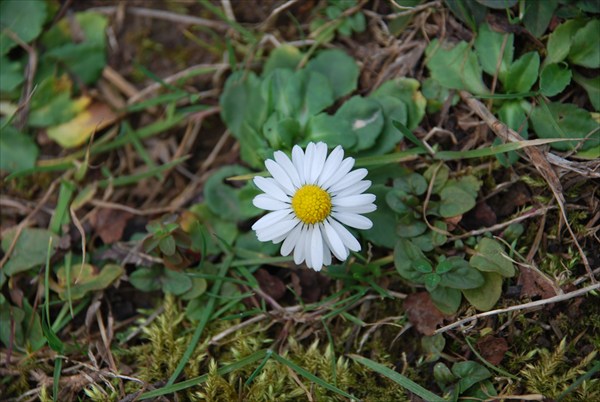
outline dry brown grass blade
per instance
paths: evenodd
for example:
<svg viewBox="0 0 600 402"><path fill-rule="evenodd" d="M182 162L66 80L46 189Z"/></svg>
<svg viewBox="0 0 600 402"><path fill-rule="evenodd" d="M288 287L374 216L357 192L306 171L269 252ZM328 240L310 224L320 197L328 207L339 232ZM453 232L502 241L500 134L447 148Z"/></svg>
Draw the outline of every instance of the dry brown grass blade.
<svg viewBox="0 0 600 402"><path fill-rule="evenodd" d="M531 162L542 176L549 186L558 204L564 222L577 248L589 277L592 284L597 282L594 276L588 260L569 223L564 205L565 200L563 194L563 189L559 179L548 160L542 151L536 147L526 147L524 150ZM524 139L516 132L497 119L482 102L473 97L473 95L465 91L460 91L459 93L462 99L488 126L496 135L506 142L513 142L524 141Z"/></svg>

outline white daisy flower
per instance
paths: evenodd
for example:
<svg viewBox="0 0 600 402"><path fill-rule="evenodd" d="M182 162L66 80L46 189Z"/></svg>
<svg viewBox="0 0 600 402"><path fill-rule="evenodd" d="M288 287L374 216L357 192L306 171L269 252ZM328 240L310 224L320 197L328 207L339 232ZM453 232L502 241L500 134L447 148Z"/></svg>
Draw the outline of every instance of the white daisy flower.
<svg viewBox="0 0 600 402"><path fill-rule="evenodd" d="M274 154L274 160L268 159L264 164L273 177L267 178L258 176L254 178L254 183L265 193L256 196L252 201L255 206L270 212L258 220L252 227L260 241L271 241L276 244L282 242L281 255L286 256L293 252L295 264L300 264L305 260L308 267L318 271L325 265L331 265L332 253L339 261L345 261L349 255L349 251L360 251L361 245L344 225L359 229L371 229L372 221L362 215L376 210L375 195L362 193L371 186L371 181L362 179L368 174L366 169L351 170L355 162L354 158L348 157L344 159L344 152L341 146L336 147L327 157L328 149L324 142L307 144L306 153L297 145L293 147L291 160L285 153L277 150Z"/></svg>

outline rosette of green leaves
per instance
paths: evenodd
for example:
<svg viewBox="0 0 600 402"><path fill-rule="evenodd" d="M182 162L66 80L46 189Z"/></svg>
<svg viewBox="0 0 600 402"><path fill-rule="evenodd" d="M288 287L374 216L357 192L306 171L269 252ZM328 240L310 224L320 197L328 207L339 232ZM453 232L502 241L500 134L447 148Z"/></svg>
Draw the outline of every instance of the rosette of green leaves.
<svg viewBox="0 0 600 402"><path fill-rule="evenodd" d="M456 312L462 299L461 290L478 288L484 284L484 277L478 270L471 267L464 258L457 256L446 258L441 255L435 265L428 259L420 248L407 239L399 239L394 250L394 258L395 266L400 275L411 282L424 285L431 296L433 303L444 313L451 314Z"/></svg>
<svg viewBox="0 0 600 402"><path fill-rule="evenodd" d="M393 120L400 121L410 129L417 127L425 113L426 100L420 93L418 80L400 78L386 82L367 97L353 96L340 106L333 115L326 111L336 102L356 89L359 70L355 61L341 50L327 50L320 53L300 69L295 69L304 56L298 49L288 46L282 46L271 53L262 75L258 76L251 72L236 72L229 77L220 100L223 120L240 143L242 160L254 167L262 168L264 159L270 157L275 149L290 150L294 144L304 144L310 141L323 141L331 147L342 145L347 152L363 155L380 155L392 150L403 137L393 126Z"/></svg>

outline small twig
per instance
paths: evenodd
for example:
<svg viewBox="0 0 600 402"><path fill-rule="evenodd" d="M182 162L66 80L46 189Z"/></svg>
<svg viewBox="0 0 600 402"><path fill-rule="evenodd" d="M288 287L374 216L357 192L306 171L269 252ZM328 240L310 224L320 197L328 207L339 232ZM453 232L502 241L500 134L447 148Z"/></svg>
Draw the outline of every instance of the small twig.
<svg viewBox="0 0 600 402"><path fill-rule="evenodd" d="M571 292L544 299L500 309L493 310L477 314L473 316L462 319L450 324L436 330L435 334L443 333L463 325L470 322L478 320L480 318L496 315L512 311L528 309L554 303L563 301L577 297L598 289L600 289L600 284L596 283L587 287Z"/></svg>
<svg viewBox="0 0 600 402"><path fill-rule="evenodd" d="M570 234L582 260L591 282L595 283L597 282L592 272L589 261L569 223L566 211L564 204L565 200L561 183L556 173L552 168L548 160L539 148L535 147L528 147L523 150L528 156L531 162L542 176L549 186L557 202L567 229ZM509 142L519 142L524 141L520 134L516 132L497 119L483 104L469 93L465 91L459 91L460 95L462 99L489 127L494 133L504 141Z"/></svg>
<svg viewBox="0 0 600 402"><path fill-rule="evenodd" d="M273 10L269 16L265 20L261 25L262 25L261 30L264 31L268 29L275 21L280 13L284 11L299 1L297 0L288 0L287 2L273 9Z"/></svg>
<svg viewBox="0 0 600 402"><path fill-rule="evenodd" d="M226 30L229 29L229 25L223 22L175 13L162 10L137 7L127 7L127 12L134 15L151 18L160 19L176 23L190 25L199 25L214 29ZM89 9L89 11L93 11L105 14L116 14L118 10L118 6L105 6L103 7L94 7Z"/></svg>
<svg viewBox="0 0 600 402"><path fill-rule="evenodd" d="M441 4L439 1L435 1L413 7L408 7L402 6L398 4L392 0L392 3L397 7L407 11L404 11L384 16L385 19L395 19L399 17L411 15L419 12L428 8L433 7L440 8Z"/></svg>

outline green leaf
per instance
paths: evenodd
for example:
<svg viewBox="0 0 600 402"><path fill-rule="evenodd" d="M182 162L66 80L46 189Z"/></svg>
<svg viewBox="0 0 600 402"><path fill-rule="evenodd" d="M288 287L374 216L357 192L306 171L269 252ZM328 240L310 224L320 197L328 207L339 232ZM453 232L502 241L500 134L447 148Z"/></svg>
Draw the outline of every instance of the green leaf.
<svg viewBox="0 0 600 402"><path fill-rule="evenodd" d="M136 288L146 292L155 291L160 290L162 285L160 280L161 274L161 269L157 267L151 268L138 268L133 272L129 276L129 280L132 285Z"/></svg>
<svg viewBox="0 0 600 402"><path fill-rule="evenodd" d="M433 272L424 275L423 280L425 286L428 292L429 291L430 292L437 288L437 287L440 283L442 277L438 274Z"/></svg>
<svg viewBox="0 0 600 402"><path fill-rule="evenodd" d="M235 72L226 80L223 92L220 98L221 116L223 120L236 138L241 140L242 136L242 125L246 118L250 118L254 128L260 128L267 117L267 101L262 96L260 89L261 82L253 72Z"/></svg>
<svg viewBox="0 0 600 402"><path fill-rule="evenodd" d="M435 173L435 180L432 186L432 191L434 194L438 194L448 181L450 170L444 163L440 166L437 164L431 164L423 174L423 176L429 184L434 177Z"/></svg>
<svg viewBox="0 0 600 402"><path fill-rule="evenodd" d="M274 110L280 113L282 117L291 117L296 115L300 108L301 99L300 98L301 85L299 76L290 70L284 69L276 69L263 79L260 89L263 95L263 98L268 99L269 110Z"/></svg>
<svg viewBox="0 0 600 402"><path fill-rule="evenodd" d="M586 90L589 99L592 105L596 111L600 111L600 74L592 78L587 78L581 75L582 74L574 73L573 79L581 86Z"/></svg>
<svg viewBox="0 0 600 402"><path fill-rule="evenodd" d="M479 382L491 377L492 375L489 370L480 364L472 361L465 361L456 363L452 367L452 373L456 376L460 378L458 385L459 385L459 393L463 393L472 386Z"/></svg>
<svg viewBox="0 0 600 402"><path fill-rule="evenodd" d="M350 93L357 88L357 82L359 74L359 69L357 64L354 59L341 50L334 49L323 51L319 54L307 64L305 69L323 74L329 81L333 90L334 98L337 99Z"/></svg>
<svg viewBox="0 0 600 402"><path fill-rule="evenodd" d="M5 124L4 120L0 120L0 170L7 172L13 172L33 168L39 153L38 146L31 137L18 131L17 129L10 125Z"/></svg>
<svg viewBox="0 0 600 402"><path fill-rule="evenodd" d="M23 66L21 62L17 61L13 61L9 59L4 55L0 55L0 92L10 92L14 90L21 85L25 78Z"/></svg>
<svg viewBox="0 0 600 402"><path fill-rule="evenodd" d="M487 13L487 9L482 5L471 0L445 0L445 3L455 16L462 21L467 24L472 31L476 31L477 26L483 22Z"/></svg>
<svg viewBox="0 0 600 402"><path fill-rule="evenodd" d="M75 14L75 19L83 32L84 41L80 42L76 40L77 34L71 31L71 26L65 18L54 28L66 30L69 34L69 42L61 45L50 48L42 57L42 62L51 63L54 67L57 63L67 69L70 73L76 75L84 84L92 84L99 78L106 64L106 41L105 32L108 20L106 17L101 14L92 12L83 12Z"/></svg>
<svg viewBox="0 0 600 402"><path fill-rule="evenodd" d="M447 287L443 286L439 286L430 293L431 298L436 307L444 314L454 314L458 309L461 303L462 295L460 290Z"/></svg>
<svg viewBox="0 0 600 402"><path fill-rule="evenodd" d="M431 76L443 86L452 89L466 90L474 94L481 95L489 93L489 91L482 80L482 71L476 55L470 48L469 44L463 41L453 46L446 42L440 42L437 38L429 44L426 50L426 55L428 59L427 63Z"/></svg>
<svg viewBox="0 0 600 402"><path fill-rule="evenodd" d="M468 301L479 310L484 311L488 311L492 309L500 298L502 287L502 276L494 272L483 272L484 282L482 286L472 289L463 289L463 294Z"/></svg>
<svg viewBox="0 0 600 402"><path fill-rule="evenodd" d="M330 145L340 145L346 149L352 149L357 142L356 134L351 129L349 122L337 116L332 116L325 113L321 113L310 118L307 128L307 139L315 142L322 141Z"/></svg>
<svg viewBox="0 0 600 402"><path fill-rule="evenodd" d="M443 334L438 334L431 336L424 336L421 340L421 347L427 354L425 361L429 363L436 361L440 358L446 344L446 342Z"/></svg>
<svg viewBox="0 0 600 402"><path fill-rule="evenodd" d="M24 345L24 339L23 322L25 318L25 313L23 310L5 301L0 304L0 340L6 347L10 347L13 345Z"/></svg>
<svg viewBox="0 0 600 402"><path fill-rule="evenodd" d="M459 186L453 185L448 185L443 188L439 194L441 198L441 201L439 207L439 212L442 217L452 217L460 215L472 209L476 204L475 198L470 194Z"/></svg>
<svg viewBox="0 0 600 402"><path fill-rule="evenodd" d="M547 105L543 104L534 108L530 117L533 127L539 138L585 138L598 128L598 122L591 116L590 112L580 108L573 104L556 102ZM570 150L578 145L581 141L563 141L549 144L552 148L563 151ZM580 149L584 151L600 145L600 136L596 135L591 135L588 140L583 143Z"/></svg>
<svg viewBox="0 0 600 402"><path fill-rule="evenodd" d="M160 251L165 255L167 256L171 256L175 254L176 250L176 243L174 237L170 235L168 235L160 239L159 244Z"/></svg>
<svg viewBox="0 0 600 402"><path fill-rule="evenodd" d="M402 277L411 281L418 283L422 283L423 272L418 270L417 267L426 270L427 266L427 259L420 249L406 239L398 240L394 249L394 261L396 269Z"/></svg>
<svg viewBox="0 0 600 402"><path fill-rule="evenodd" d="M16 1L5 1L0 1L0 55L5 55L18 44L7 34L7 30L11 32L24 42L28 43L35 39L40 34L47 15L47 7L46 2L42 0Z"/></svg>
<svg viewBox="0 0 600 402"><path fill-rule="evenodd" d="M528 126L528 119L522 104L521 101L506 101L498 111L499 120L518 133L525 139L529 139ZM501 164L506 167L510 166L519 159L519 155L514 150L503 154L497 154L496 157ZM502 144L502 140L500 138L496 138L493 143L494 146Z"/></svg>
<svg viewBox="0 0 600 402"><path fill-rule="evenodd" d="M77 300L83 298L87 293L98 290L103 290L116 280L122 276L125 271L121 266L114 264L108 264L99 269L89 264L74 264L70 269L70 285L68 282L67 269L64 265L58 269L56 274L59 283L52 287L59 295L62 300Z"/></svg>
<svg viewBox="0 0 600 402"><path fill-rule="evenodd" d="M341 108L335 114L336 120L345 122L344 136L351 132L356 136L357 142L353 148L358 151L367 149L374 145L377 138L381 133L384 123L383 115L380 105L376 101L358 96L354 96L343 104Z"/></svg>
<svg viewBox="0 0 600 402"><path fill-rule="evenodd" d="M410 238L418 236L424 233L427 229L427 225L423 222L414 218L411 214L406 214L401 217L398 221L398 225L396 231L398 237L406 238Z"/></svg>
<svg viewBox="0 0 600 402"><path fill-rule="evenodd" d="M518 0L475 0L479 3L489 8L494 9L502 10L506 9L511 8L516 4Z"/></svg>
<svg viewBox="0 0 600 402"><path fill-rule="evenodd" d="M444 402L445 400L422 387L403 375L387 367L362 356L354 355L349 355L349 357L361 364L385 376L409 391L429 402Z"/></svg>
<svg viewBox="0 0 600 402"><path fill-rule="evenodd" d="M301 81L301 91L300 96L302 100L298 119L304 128L310 116L315 115L330 106L334 104L334 96L331 84L325 76L319 73L305 70L301 70L298 74Z"/></svg>
<svg viewBox="0 0 600 402"><path fill-rule="evenodd" d="M281 120L278 113L273 113L269 119L265 123L263 127L263 134L273 149L290 149L294 143L294 139L299 136L301 128L299 122L292 118L286 117Z"/></svg>
<svg viewBox="0 0 600 402"><path fill-rule="evenodd" d="M538 79L540 61L539 54L533 51L523 55L510 66L507 71L504 79L502 82L506 91L514 93L521 93L528 92Z"/></svg>
<svg viewBox="0 0 600 402"><path fill-rule="evenodd" d="M427 101L419 90L421 84L417 80L410 78L403 77L386 81L369 96L369 99L375 99L384 105L388 97L402 101L406 108L407 115L406 120L393 118L404 124L409 130L413 130L417 128L421 122L425 114L425 110ZM385 116L391 120L393 116Z"/></svg>
<svg viewBox="0 0 600 402"><path fill-rule="evenodd" d="M540 91L544 96L551 97L559 94L568 86L571 81L572 74L570 69L564 64L550 64L543 67L540 77Z"/></svg>
<svg viewBox="0 0 600 402"><path fill-rule="evenodd" d="M483 70L487 73L492 76L496 75L497 69L498 61L501 60L498 72L499 77L504 77L513 60L514 46L514 34L500 33L495 31L486 23L480 26L478 35L475 41L475 49Z"/></svg>
<svg viewBox="0 0 600 402"><path fill-rule="evenodd" d="M494 272L506 277L514 277L515 271L513 264L505 255L503 246L496 240L488 238L482 238L476 247L476 254L471 257L470 261L470 265L481 271L488 272Z"/></svg>
<svg viewBox="0 0 600 402"><path fill-rule="evenodd" d="M600 47L597 42L598 41L592 39L597 37L600 30L600 19L593 19L586 24L583 28L579 29L573 37L571 46L568 58L571 63L589 68L600 68Z"/></svg>
<svg viewBox="0 0 600 402"><path fill-rule="evenodd" d="M570 51L573 37L578 30L584 25L584 21L580 20L568 20L560 25L550 34L547 45L547 56L544 62L546 64L558 63L564 60L568 55Z"/></svg>
<svg viewBox="0 0 600 402"><path fill-rule="evenodd" d="M175 271L169 269L165 269L161 278L162 286L163 291L177 295L181 295L193 288L192 287L192 280L189 276L184 273Z"/></svg>
<svg viewBox="0 0 600 402"><path fill-rule="evenodd" d="M446 243L447 237L443 234L439 232L432 230L428 230L425 234L412 238L411 241L424 252L428 252L433 250L434 248L442 245ZM442 221L435 221L433 226L443 231L447 231L447 224Z"/></svg>
<svg viewBox="0 0 600 402"><path fill-rule="evenodd" d="M50 252L52 256L57 249L59 242L59 237L55 234L48 230L36 228L23 228L10 257L8 261L3 268L3 273L8 276L31 269L32 268L45 263L46 261L50 239L52 239L52 247ZM12 242L16 233L16 227L3 234L2 244L2 250L6 253Z"/></svg>
<svg viewBox="0 0 600 402"><path fill-rule="evenodd" d="M211 212L225 220L234 222L248 218L248 210L243 210L239 196L241 190L235 188L230 185L226 184L225 179L229 177L250 173L251 172L247 169L237 165L222 167L208 179L204 187L204 194L206 202ZM252 206L249 210L253 216L260 214L260 210Z"/></svg>
<svg viewBox="0 0 600 402"><path fill-rule="evenodd" d="M529 1L525 3L526 5L525 15L523 19L523 23L525 26L534 36L539 37L544 34L548 26L558 4L558 0L547 0L543 1Z"/></svg>
<svg viewBox="0 0 600 402"><path fill-rule="evenodd" d="M365 240L369 241L378 246L385 247L391 249L395 246L396 239L389 234L395 233L396 227L396 215L390 208L386 202L387 193L391 188L379 184L377 185L373 185L368 191L376 196L376 202L377 210L368 215L369 219L373 222L373 226L370 230L361 231L362 236Z"/></svg>
<svg viewBox="0 0 600 402"><path fill-rule="evenodd" d="M293 46L284 44L274 49L270 54L263 68L263 76L265 76L274 70L279 68L295 70L301 61L303 56L299 49Z"/></svg>
<svg viewBox="0 0 600 402"><path fill-rule="evenodd" d="M461 257L455 256L447 259L442 264L450 264L453 266L449 270L441 274L441 286L457 289L470 289L479 287L484 284L484 279L480 272L470 266L468 262ZM442 271L447 268L442 265Z"/></svg>

